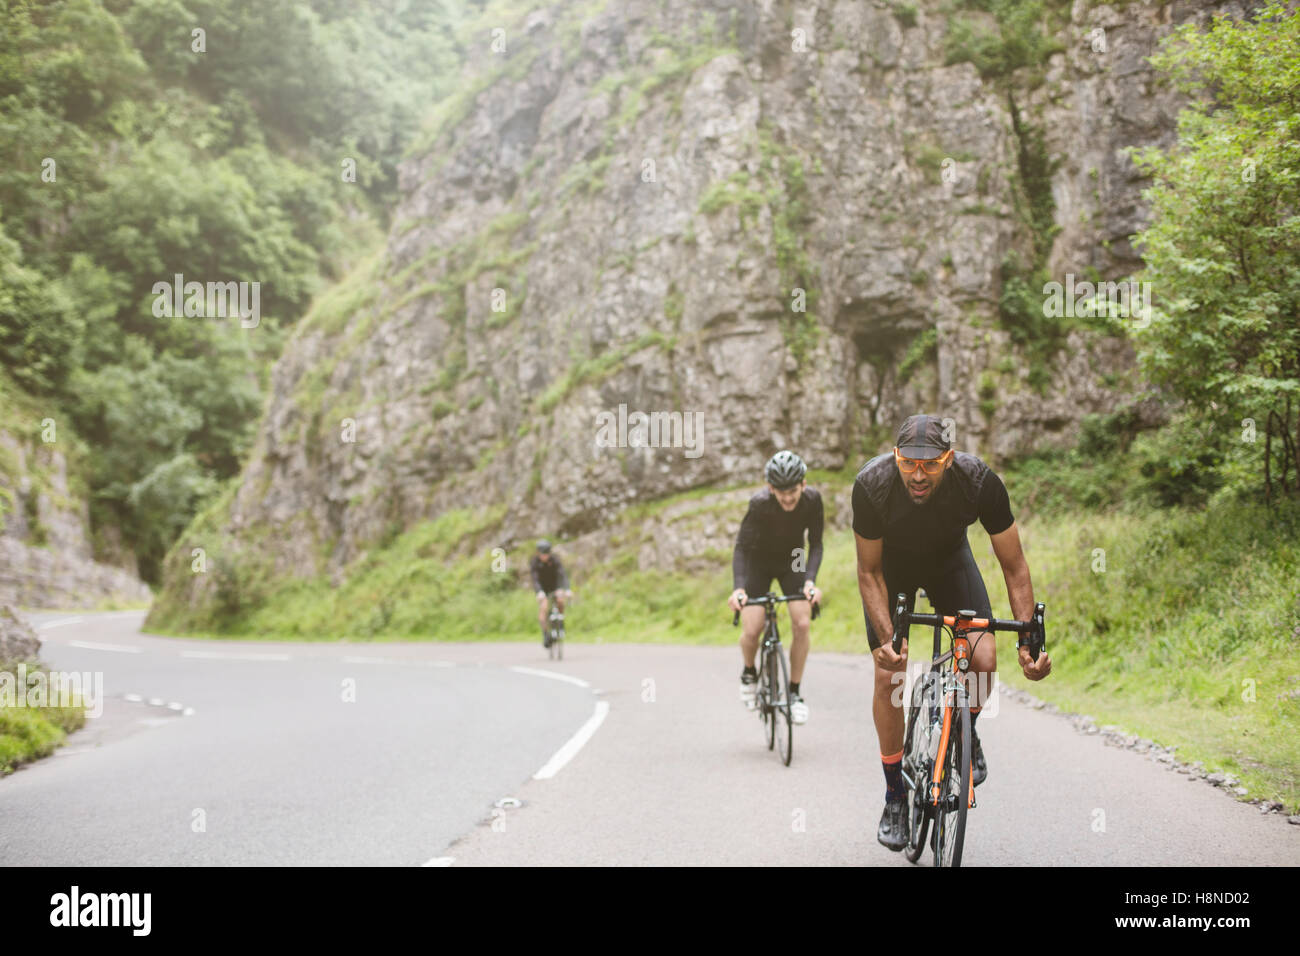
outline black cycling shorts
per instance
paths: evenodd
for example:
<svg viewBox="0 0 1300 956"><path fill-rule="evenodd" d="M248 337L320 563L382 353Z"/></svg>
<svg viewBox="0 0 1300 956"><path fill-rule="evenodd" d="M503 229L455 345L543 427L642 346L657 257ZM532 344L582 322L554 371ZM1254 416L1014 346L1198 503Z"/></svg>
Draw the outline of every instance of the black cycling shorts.
<svg viewBox="0 0 1300 956"><path fill-rule="evenodd" d="M923 587L937 614L951 615L962 609L974 610L979 617L991 617L991 606L983 580L968 543L964 542L947 556L925 557L886 548L882 552L882 563L886 584L888 608L892 617L897 593L905 593L908 612L915 612L916 590ZM879 641L868 615L864 614L871 648L879 646Z"/></svg>
<svg viewBox="0 0 1300 956"><path fill-rule="evenodd" d="M792 559L765 559L758 557L750 563L746 570L746 576L741 585L748 597L753 598L766 595L773 579L779 580L780 594L798 594L802 592L807 576L805 572L793 570L791 566Z"/></svg>

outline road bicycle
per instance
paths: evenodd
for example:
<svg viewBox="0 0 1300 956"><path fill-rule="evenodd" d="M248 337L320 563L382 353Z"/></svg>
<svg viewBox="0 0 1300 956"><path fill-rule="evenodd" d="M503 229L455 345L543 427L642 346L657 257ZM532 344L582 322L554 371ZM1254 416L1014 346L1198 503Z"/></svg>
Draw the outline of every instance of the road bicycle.
<svg viewBox="0 0 1300 956"><path fill-rule="evenodd" d="M547 594L550 609L548 620L548 627L550 640L548 650L550 660L563 660L563 642L565 637L564 616L558 605L555 596L556 592L551 592Z"/></svg>
<svg viewBox="0 0 1300 956"><path fill-rule="evenodd" d="M760 605L765 607L766 623L760 646L758 666L759 677L755 706L764 725L764 734L770 751L779 743L779 755L784 765L789 766L792 758L793 739L788 667L785 652L781 642L776 617L776 604L807 600L804 594L778 595L770 591L764 596L746 599L745 605ZM815 620L820 610L820 603L814 603L812 615ZM733 619L733 627L739 623L740 613L736 612Z"/></svg>
<svg viewBox="0 0 1300 956"><path fill-rule="evenodd" d="M902 770L910 816L909 841L904 853L909 861L917 863L925 849L927 833L933 827L930 841L935 867L960 867L968 809L976 805L971 770L971 719L967 680L973 647L966 634L972 631L1015 631L1021 634L1018 646L1027 645L1035 662L1045 648L1044 604L1037 602L1031 621L979 618L973 610L959 610L955 615L919 614L907 611L906 596L900 592L895 600L893 650L898 653L911 625L932 626L934 635L931 667L913 686L905 733ZM950 649L941 655L943 631L949 634Z"/></svg>

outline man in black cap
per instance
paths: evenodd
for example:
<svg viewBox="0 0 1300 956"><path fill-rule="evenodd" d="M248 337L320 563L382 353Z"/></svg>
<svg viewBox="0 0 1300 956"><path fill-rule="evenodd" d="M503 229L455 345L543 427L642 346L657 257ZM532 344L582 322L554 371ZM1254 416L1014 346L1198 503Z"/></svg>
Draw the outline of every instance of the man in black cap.
<svg viewBox="0 0 1300 956"><path fill-rule="evenodd" d="M547 595L554 592L558 610L563 613L567 599L571 596L567 574L558 556L553 553L551 543L545 539L538 541L536 552L530 562L530 573L538 604L539 622L541 628L544 647L550 648L551 641L548 626L549 605Z"/></svg>
<svg viewBox="0 0 1300 956"><path fill-rule="evenodd" d="M877 839L890 850L900 850L907 845L909 820L901 771L904 728L903 696L894 690L904 680L907 660L907 641L896 654L891 647L893 596L904 592L909 611L914 610L917 587L923 587L938 613L948 615L971 608L981 617L992 617L989 599L967 539L967 527L978 519L988 534L1002 569L1015 620L1029 620L1035 605L1030 575L1003 482L980 458L953 450L940 418L922 414L909 417L900 429L894 451L873 458L857 473L852 498L859 585L869 641L875 663L873 713L886 780L886 804ZM996 667L995 642L990 632L970 632L972 669L989 681ZM974 725L983 701L976 692L972 708L972 775L975 786L986 779L987 766ZM1027 679L1038 680L1050 673L1052 663L1045 652L1034 662L1027 647L1019 648L1019 663Z"/></svg>

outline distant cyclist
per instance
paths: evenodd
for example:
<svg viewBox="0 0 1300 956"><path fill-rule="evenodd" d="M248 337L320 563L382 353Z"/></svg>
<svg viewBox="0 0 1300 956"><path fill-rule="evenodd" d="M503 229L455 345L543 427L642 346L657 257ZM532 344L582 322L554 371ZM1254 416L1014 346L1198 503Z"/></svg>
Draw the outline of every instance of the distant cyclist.
<svg viewBox="0 0 1300 956"><path fill-rule="evenodd" d="M759 636L765 624L765 610L760 606L743 607L747 597L766 594L774 577L778 580L782 594L804 593L810 601L787 604L793 632L790 653L791 718L796 725L806 722L809 710L801 695L800 684L810 644L811 605L821 599L814 582L822 559L824 514L821 494L805 485L806 466L797 454L787 450L779 452L768 461L765 471L768 487L752 496L733 549L733 590L727 605L742 616L741 648L744 667L741 677L740 697L747 706L754 706L758 676L755 665Z"/></svg>
<svg viewBox="0 0 1300 956"><path fill-rule="evenodd" d="M940 418L914 414L902 424L894 450L871 459L858 474L851 492L859 584L868 636L875 663L873 713L886 781L886 804L878 830L878 841L891 850L901 850L908 842L909 819L901 768L905 722L901 694L894 694L908 663L906 639L897 654L891 649L893 596L904 592L909 611L914 610L917 588L923 588L939 614L950 615L967 608L984 618L992 616L984 583L967 541L967 527L978 519L989 536L1004 577L1014 618L1028 621L1035 605L1031 579L1004 484L995 472L977 456L952 450ZM972 671L991 681L996 665L994 639L989 632L970 632ZM987 765L974 725L983 704L975 685L971 710L972 775L975 786L986 780ZM1019 663L1027 679L1038 680L1050 674L1051 662L1044 652L1035 663L1025 645L1019 648Z"/></svg>
<svg viewBox="0 0 1300 956"><path fill-rule="evenodd" d="M538 542L536 552L530 562L530 570L539 610L538 618L542 633L544 647L550 648L551 640L548 624L549 605L548 594L554 592L558 610L563 613L567 601L571 596L567 574L558 556L553 553L552 546L548 540L543 539Z"/></svg>

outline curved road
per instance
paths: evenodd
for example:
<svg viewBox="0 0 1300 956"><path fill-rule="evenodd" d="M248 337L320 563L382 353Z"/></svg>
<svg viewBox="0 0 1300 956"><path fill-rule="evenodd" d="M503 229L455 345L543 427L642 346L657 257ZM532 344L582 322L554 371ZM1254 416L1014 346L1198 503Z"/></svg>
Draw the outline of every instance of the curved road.
<svg viewBox="0 0 1300 956"><path fill-rule="evenodd" d="M759 721L736 701L737 654L732 648L569 644L564 662L551 664L538 644L284 644L156 638L139 633L140 611L113 614L33 615L52 668L104 673L105 710L55 755L0 781L0 862L8 864L318 864L367 865L801 864L910 865L874 841L884 785L870 722L871 658L814 653L804 682L813 717L796 731L794 763L787 769L761 743ZM1005 699L979 721L990 771L970 818L964 861L970 865L1295 865L1300 862L1300 829L1143 757L1074 731L1068 721Z"/></svg>

